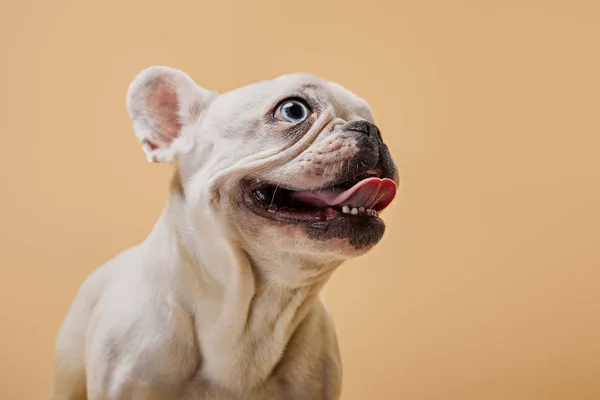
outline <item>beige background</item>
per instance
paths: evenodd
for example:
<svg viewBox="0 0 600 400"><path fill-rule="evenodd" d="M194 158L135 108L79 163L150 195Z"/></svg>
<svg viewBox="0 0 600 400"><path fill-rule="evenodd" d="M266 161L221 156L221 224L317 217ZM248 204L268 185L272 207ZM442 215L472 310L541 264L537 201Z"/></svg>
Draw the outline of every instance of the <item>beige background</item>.
<svg viewBox="0 0 600 400"><path fill-rule="evenodd" d="M596 1L334 1L320 0L287 1L48 1L0 0L0 131L2 136L0 222L0 399L46 399L50 382L53 344L60 324L81 281L94 268L124 248L143 240L165 204L169 167L147 164L134 137L123 100L129 81L145 66L165 64L184 69L203 86L222 91L291 71L309 71L341 83L368 100L402 171L405 195L387 214L389 230L382 244L368 256L346 265L326 288L325 296L335 316L345 364L344 400L383 399L600 399L600 73L600 4Z"/></svg>

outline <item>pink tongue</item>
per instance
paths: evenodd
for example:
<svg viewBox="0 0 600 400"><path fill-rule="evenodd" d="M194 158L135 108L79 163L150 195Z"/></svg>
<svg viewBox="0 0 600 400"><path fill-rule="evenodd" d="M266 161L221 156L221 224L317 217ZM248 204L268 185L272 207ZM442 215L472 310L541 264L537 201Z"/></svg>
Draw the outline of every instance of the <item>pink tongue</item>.
<svg viewBox="0 0 600 400"><path fill-rule="evenodd" d="M327 206L342 206L346 205L353 208L365 207L380 211L387 207L395 197L396 191L396 184L391 180L386 178L382 179L374 177L361 180L351 188L346 190L338 189L326 189L315 191L302 191L294 193L294 201L301 201L318 207Z"/></svg>

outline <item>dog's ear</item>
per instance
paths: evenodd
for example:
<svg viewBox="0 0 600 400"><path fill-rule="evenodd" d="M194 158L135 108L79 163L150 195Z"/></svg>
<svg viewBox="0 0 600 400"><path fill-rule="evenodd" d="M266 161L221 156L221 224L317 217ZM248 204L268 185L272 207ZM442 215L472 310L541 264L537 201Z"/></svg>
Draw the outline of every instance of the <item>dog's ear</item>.
<svg viewBox="0 0 600 400"><path fill-rule="evenodd" d="M137 75L130 85L127 94L127 107L136 135L140 141L149 161L172 163L178 155L187 152L193 144L193 140L195 123L202 113L217 94L199 87L188 75L181 71L168 67L154 66L146 69Z"/></svg>

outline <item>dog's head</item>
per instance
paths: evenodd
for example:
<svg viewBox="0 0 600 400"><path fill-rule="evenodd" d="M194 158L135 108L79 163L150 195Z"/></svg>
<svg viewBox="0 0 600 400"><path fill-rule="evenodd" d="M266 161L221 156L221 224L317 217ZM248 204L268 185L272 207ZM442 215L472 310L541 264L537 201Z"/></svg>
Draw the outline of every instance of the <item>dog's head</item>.
<svg viewBox="0 0 600 400"><path fill-rule="evenodd" d="M150 162L170 162L177 167L187 208L192 211L187 224L203 224L202 215L213 214L246 252L302 255L316 262L339 260L363 254L381 239L385 228L378 214L393 200L396 190L397 174L395 165L365 101L338 85L307 74L293 74L253 84L222 94L200 88L183 72L165 67L152 67L139 74L129 88L127 102L135 131Z"/></svg>

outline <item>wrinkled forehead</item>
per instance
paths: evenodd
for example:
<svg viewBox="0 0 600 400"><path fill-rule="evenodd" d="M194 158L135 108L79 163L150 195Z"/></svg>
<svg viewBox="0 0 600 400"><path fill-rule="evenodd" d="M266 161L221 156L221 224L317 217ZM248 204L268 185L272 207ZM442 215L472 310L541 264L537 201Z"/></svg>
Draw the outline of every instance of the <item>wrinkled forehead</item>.
<svg viewBox="0 0 600 400"><path fill-rule="evenodd" d="M312 74L298 73L284 75L274 79L255 83L227 92L217 98L217 106L226 105L231 111L244 112L244 110L251 110L264 113L276 106L282 100L294 97L303 98L317 103L322 106L326 106L337 117L345 120L366 119L373 123L370 109L366 101L337 83L326 81Z"/></svg>

